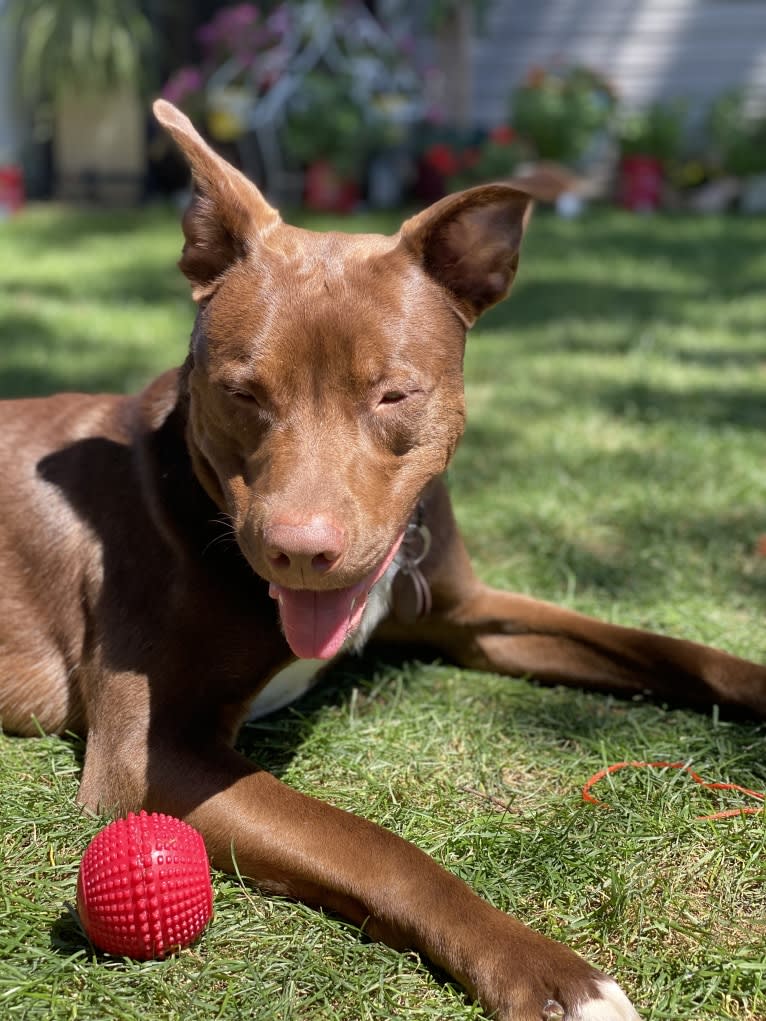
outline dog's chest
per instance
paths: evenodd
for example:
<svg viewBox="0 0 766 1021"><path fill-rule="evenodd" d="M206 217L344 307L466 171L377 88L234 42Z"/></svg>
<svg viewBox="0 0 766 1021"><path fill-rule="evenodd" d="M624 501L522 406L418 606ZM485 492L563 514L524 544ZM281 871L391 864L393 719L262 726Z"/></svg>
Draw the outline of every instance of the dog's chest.
<svg viewBox="0 0 766 1021"><path fill-rule="evenodd" d="M299 698L317 682L320 671L329 665L326 661L315 659L297 659L278 672L259 693L251 703L247 719L254 720L275 712Z"/></svg>

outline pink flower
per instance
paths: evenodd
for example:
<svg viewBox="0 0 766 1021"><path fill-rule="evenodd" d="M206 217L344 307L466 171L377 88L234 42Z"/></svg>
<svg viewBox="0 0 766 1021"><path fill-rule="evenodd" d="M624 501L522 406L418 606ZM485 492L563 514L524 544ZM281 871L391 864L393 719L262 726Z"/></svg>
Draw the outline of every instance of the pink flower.
<svg viewBox="0 0 766 1021"><path fill-rule="evenodd" d="M182 67L171 76L165 84L162 90L162 97L177 105L181 105L186 97L200 90L203 84L203 78L200 70L194 67Z"/></svg>
<svg viewBox="0 0 766 1021"><path fill-rule="evenodd" d="M241 44L244 37L249 37L251 30L260 21L260 13L258 7L249 3L244 3L219 9L210 21L199 29L196 34L198 40L207 51L221 46L236 50Z"/></svg>
<svg viewBox="0 0 766 1021"><path fill-rule="evenodd" d="M289 31L291 23L290 12L287 4L282 4L272 11L267 20L267 23L272 32L280 39Z"/></svg>

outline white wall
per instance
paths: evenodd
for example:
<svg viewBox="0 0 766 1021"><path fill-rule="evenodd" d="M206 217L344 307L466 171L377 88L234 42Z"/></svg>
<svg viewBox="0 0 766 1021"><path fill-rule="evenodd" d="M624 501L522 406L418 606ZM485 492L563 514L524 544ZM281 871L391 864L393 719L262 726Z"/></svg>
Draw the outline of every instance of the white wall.
<svg viewBox="0 0 766 1021"><path fill-rule="evenodd" d="M700 108L726 88L746 85L766 101L766 0L490 0L486 31L474 42L474 112L478 123L495 124L507 118L509 92L533 65L549 66L552 62L584 63L609 75L627 106L639 106L657 98L684 97Z"/></svg>

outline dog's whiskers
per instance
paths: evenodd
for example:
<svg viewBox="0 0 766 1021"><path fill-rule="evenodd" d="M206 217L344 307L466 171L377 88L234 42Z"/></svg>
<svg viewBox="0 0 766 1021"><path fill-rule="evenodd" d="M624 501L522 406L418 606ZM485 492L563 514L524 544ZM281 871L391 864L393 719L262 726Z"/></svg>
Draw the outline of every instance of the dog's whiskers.
<svg viewBox="0 0 766 1021"><path fill-rule="evenodd" d="M212 538L205 546L202 551L202 556L204 556L217 545L228 545L236 543L236 532L232 518L227 514L222 512L216 520L216 524L220 525L222 529L220 533Z"/></svg>

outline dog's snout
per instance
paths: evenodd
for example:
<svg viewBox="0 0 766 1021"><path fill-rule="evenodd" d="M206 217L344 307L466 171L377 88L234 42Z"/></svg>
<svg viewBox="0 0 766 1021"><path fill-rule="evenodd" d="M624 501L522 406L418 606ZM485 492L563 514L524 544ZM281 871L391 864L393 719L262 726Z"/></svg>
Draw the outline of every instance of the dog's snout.
<svg viewBox="0 0 766 1021"><path fill-rule="evenodd" d="M263 530L266 554L272 566L281 572L295 572L320 574L330 570L337 562L345 550L345 534L342 528L326 518L314 516L308 521L281 521L270 524Z"/></svg>

